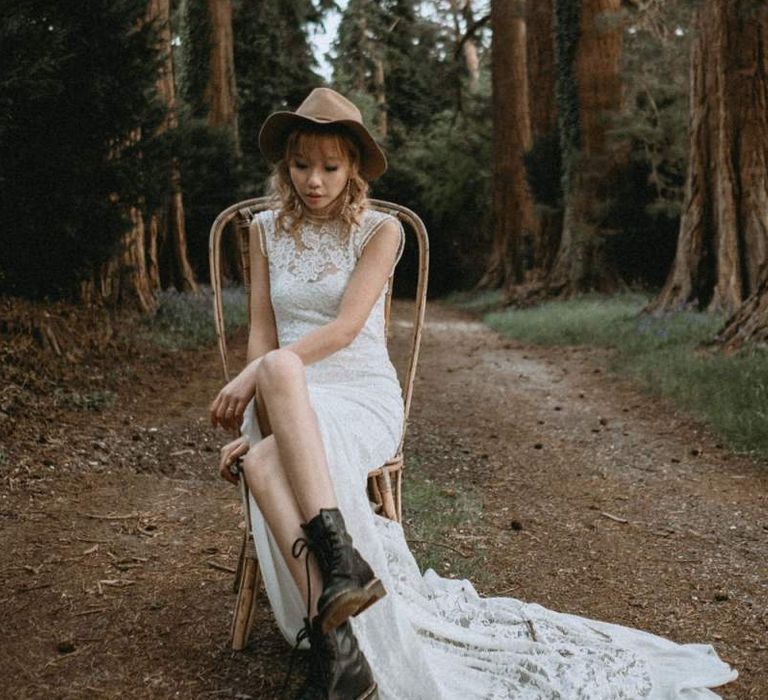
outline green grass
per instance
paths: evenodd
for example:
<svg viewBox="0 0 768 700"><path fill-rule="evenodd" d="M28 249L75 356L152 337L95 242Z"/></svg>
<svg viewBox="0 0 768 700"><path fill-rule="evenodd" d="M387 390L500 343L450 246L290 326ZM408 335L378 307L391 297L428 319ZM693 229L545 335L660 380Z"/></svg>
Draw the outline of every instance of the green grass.
<svg viewBox="0 0 768 700"><path fill-rule="evenodd" d="M212 293L209 287L201 287L201 294L180 293L174 290L166 290L159 295L159 304L155 314L146 320L146 327L151 340L161 347L169 349L191 349L213 344L216 339L213 311ZM247 304L243 287L223 288L222 295L225 323L228 331L247 324Z"/></svg>
<svg viewBox="0 0 768 700"><path fill-rule="evenodd" d="M443 301L468 311L476 313L484 313L499 308L503 305L504 296L501 290L492 290L453 292L445 297Z"/></svg>
<svg viewBox="0 0 768 700"><path fill-rule="evenodd" d="M656 317L639 315L648 298L642 295L632 294L612 297L587 296L573 300L548 302L530 309L509 309L487 313L483 320L499 332L523 341L543 345L585 345L614 348L610 369L634 378L649 392L670 398L681 408L705 422L735 450L768 458L768 353L761 350L744 351L728 357L703 348L714 336L723 323L724 317L705 313L682 312Z"/></svg>
<svg viewBox="0 0 768 700"><path fill-rule="evenodd" d="M473 576L479 567L478 557L483 557L480 551L469 557L462 556L459 552L469 553L471 549L468 545L454 538L455 532L475 521L482 509L482 503L478 495L465 485L455 490L439 484L422 473L418 460L412 457L408 461L404 498L404 524L407 538L422 571L432 567L438 574L463 578Z"/></svg>

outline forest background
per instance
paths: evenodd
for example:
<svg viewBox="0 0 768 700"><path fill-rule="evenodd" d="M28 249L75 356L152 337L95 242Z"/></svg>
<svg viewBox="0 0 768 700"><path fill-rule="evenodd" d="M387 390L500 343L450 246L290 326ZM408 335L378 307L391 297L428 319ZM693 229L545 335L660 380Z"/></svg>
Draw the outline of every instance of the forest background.
<svg viewBox="0 0 768 700"><path fill-rule="evenodd" d="M758 353L768 335L768 69L765 46L768 11L764 0L721 3L714 0L423 0L121 0L66 7L50 0L9 0L0 20L0 246L1 330L8 335L22 331L61 356L65 329L44 309L56 301L107 311L134 309L152 319L162 315L180 292L203 296L208 278L208 232L216 213L236 200L264 193L268 169L256 146L259 126L270 111L295 108L312 87L325 84L312 49L312 36L329 18L339 25L330 57L331 85L355 101L389 155L390 169L374 186L372 195L404 204L423 216L431 237L430 294L475 290L496 290L478 304L518 308L595 292L610 295L639 291L629 314L648 319L704 311L696 341L713 341L724 352ZM236 286L243 275L237 236L228 237L224 275ZM406 254L395 291L407 296L416 262ZM617 319L609 314L594 321L610 336ZM670 329L657 324L650 334L663 339Z"/></svg>

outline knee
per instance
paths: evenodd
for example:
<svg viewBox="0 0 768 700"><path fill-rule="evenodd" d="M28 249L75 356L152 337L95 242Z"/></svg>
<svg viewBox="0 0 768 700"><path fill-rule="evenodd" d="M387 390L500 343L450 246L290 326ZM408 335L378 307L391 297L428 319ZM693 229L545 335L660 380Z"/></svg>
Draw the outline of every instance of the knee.
<svg viewBox="0 0 768 700"><path fill-rule="evenodd" d="M258 382L263 386L269 386L273 387L282 386L304 380L304 366L300 357L292 351L283 349L277 349L266 354L259 365Z"/></svg>

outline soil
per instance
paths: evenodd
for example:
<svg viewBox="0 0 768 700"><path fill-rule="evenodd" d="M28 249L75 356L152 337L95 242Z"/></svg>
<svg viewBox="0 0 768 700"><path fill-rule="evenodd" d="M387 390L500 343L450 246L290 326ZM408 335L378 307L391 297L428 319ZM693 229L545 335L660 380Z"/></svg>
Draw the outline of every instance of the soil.
<svg viewBox="0 0 768 700"><path fill-rule="evenodd" d="M708 642L741 673L737 681L719 690L724 698L768 698L768 471L765 464L731 453L697 423L606 370L606 352L587 348L542 349L508 341L463 312L432 302L428 315L406 446L410 460L449 495L468 488L482 502L482 513L446 542L476 564L474 581L480 593L530 599L552 608L638 627L683 642ZM210 348L195 351L112 352L68 375L70 401L41 402L13 415L13 429L0 448L0 575L1 695L10 698L277 698L288 664L288 647L274 626L262 591L254 634L245 652L228 650L233 575L242 531L236 489L217 478L217 452L228 436L209 428L205 409L222 383L217 351ZM397 361L407 347L411 306L394 304L392 352ZM83 389L112 368L111 401L97 403L71 398L94 395ZM245 337L233 339L242 356ZM22 388L10 382L2 396ZM408 509L406 472L404 509Z"/></svg>

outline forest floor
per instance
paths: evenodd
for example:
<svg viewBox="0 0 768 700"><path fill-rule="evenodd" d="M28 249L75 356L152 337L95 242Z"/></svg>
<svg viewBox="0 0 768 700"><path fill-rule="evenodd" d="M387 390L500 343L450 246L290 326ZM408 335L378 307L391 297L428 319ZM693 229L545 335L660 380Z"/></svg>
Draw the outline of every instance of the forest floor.
<svg viewBox="0 0 768 700"><path fill-rule="evenodd" d="M768 466L727 452L711 434L661 400L646 396L625 380L605 372L607 351L584 348L539 348L508 341L465 313L434 302L429 309L407 443L412 478L406 471L404 509L409 527L408 482L431 483L445 505L470 493L478 513L419 549L447 553L439 573L470 572L480 593L524 598L548 607L641 628L683 642L708 642L740 671L740 679L718 691L726 698L768 698ZM0 611L0 696L10 698L276 698L287 667L288 649L272 621L262 593L253 639L243 653L228 650L228 629L234 598L231 587L241 537L238 493L217 477L217 454L227 436L208 427L206 409L221 384L217 352L212 348L193 351L150 351L135 359L112 358L124 370L113 400L95 412L65 405L50 415L16 415L12 439L0 452ZM393 321L395 360L406 349L411 307L396 302ZM234 343L242 355L244 333Z"/></svg>

